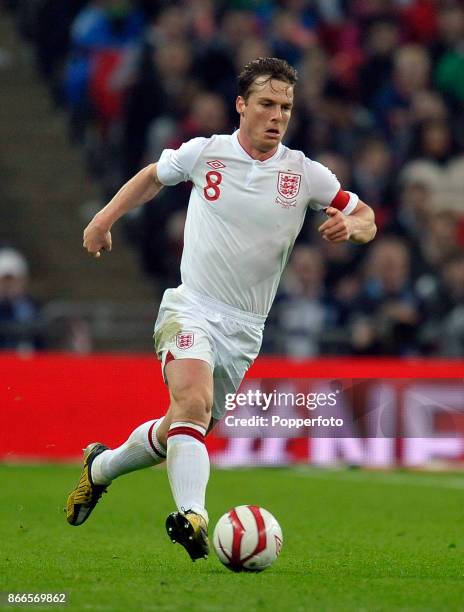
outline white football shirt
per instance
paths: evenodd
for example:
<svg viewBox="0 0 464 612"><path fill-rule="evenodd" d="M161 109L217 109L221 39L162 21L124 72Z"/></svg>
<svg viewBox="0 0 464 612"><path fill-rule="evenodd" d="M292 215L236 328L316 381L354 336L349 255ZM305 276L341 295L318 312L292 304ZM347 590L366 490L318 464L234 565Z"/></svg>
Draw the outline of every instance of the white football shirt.
<svg viewBox="0 0 464 612"><path fill-rule="evenodd" d="M194 291L242 310L266 316L270 309L282 274L297 236L302 226L307 208L319 210L334 206L349 215L357 205L358 197L350 192L342 191L335 175L323 165L309 159L301 152L279 145L274 155L265 161L253 160L239 143L237 131L231 135L215 135L210 138L195 138L185 143L177 150L168 149L164 150L157 165L158 178L163 185L173 185L190 180L193 184L187 213L181 269L182 284Z"/></svg>

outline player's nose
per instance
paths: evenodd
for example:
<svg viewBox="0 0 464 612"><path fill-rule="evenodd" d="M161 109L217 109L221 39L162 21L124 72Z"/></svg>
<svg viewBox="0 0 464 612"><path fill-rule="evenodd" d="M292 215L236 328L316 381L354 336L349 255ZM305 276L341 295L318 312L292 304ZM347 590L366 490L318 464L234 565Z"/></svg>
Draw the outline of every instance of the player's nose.
<svg viewBox="0 0 464 612"><path fill-rule="evenodd" d="M283 117L283 110L280 106L276 105L273 110L272 119L273 120L277 121L281 121Z"/></svg>

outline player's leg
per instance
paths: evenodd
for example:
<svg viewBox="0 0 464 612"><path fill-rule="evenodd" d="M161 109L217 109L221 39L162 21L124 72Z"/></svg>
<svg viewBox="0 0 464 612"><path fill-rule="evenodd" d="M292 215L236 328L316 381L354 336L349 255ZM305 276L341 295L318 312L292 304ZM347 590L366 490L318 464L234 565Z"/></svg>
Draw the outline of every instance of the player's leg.
<svg viewBox="0 0 464 612"><path fill-rule="evenodd" d="M162 447L166 449L167 443L167 435L169 431L172 421L172 411L171 405L165 416L160 420L160 424L156 431L157 439L162 446ZM212 417L208 426L206 433L207 436L218 423L218 420Z"/></svg>
<svg viewBox="0 0 464 612"><path fill-rule="evenodd" d="M217 355L216 366L214 373L214 400L212 413L215 423L220 423L226 412L226 398L237 393L240 388L242 392L246 392L247 387L241 387L246 372L257 356L262 342L262 326L224 318L215 338ZM233 437L230 441L228 449L215 457L219 461L219 465L245 465L249 462L252 446L253 438L247 437L249 432L243 427L234 432L238 436L242 433L245 437ZM225 427L220 434L227 438L231 433L231 427Z"/></svg>
<svg viewBox="0 0 464 612"><path fill-rule="evenodd" d="M114 449L110 449L101 443L91 443L84 450L83 467L76 487L72 490L67 499L66 507L67 521L74 526L79 526L88 518L103 494L114 479L122 475L141 469L153 466L164 462L166 458L166 446L167 434L172 421L172 411L170 407L165 416L145 423L136 428L122 445Z"/></svg>
<svg viewBox="0 0 464 612"><path fill-rule="evenodd" d="M157 431L165 418L169 421L170 415L166 415L166 417L146 422L136 428L122 445L114 449L110 449L101 443L93 443L88 445L84 452L84 462L81 474L77 485L67 498L66 509L67 520L71 525L78 526L87 520L102 495L114 479L124 474L164 462L166 458L166 447L159 442Z"/></svg>
<svg viewBox="0 0 464 612"><path fill-rule="evenodd" d="M198 359L175 359L166 364L165 374L169 387L171 402L171 413L172 421L167 432L167 467L172 493L178 510L169 515L166 524L168 534L172 540L183 545L193 560L207 556L208 552L207 524L208 516L205 506L205 497L210 469L209 457L204 441L211 419L213 387L213 379L211 367L208 362Z"/></svg>
<svg viewBox="0 0 464 612"><path fill-rule="evenodd" d="M117 477L134 471L163 463L166 459L167 450L166 446L167 436L172 420L172 410L171 405L164 417L146 422L135 429L124 444L113 450L107 449L97 456L91 465L91 476L94 483L108 485Z"/></svg>
<svg viewBox="0 0 464 612"><path fill-rule="evenodd" d="M108 485L117 477L134 471L156 465L165 461L166 457L166 448L158 441L157 431L164 418L164 417L146 422L136 428L122 445L112 450L108 449L104 451L96 457L91 466L91 476L94 483Z"/></svg>

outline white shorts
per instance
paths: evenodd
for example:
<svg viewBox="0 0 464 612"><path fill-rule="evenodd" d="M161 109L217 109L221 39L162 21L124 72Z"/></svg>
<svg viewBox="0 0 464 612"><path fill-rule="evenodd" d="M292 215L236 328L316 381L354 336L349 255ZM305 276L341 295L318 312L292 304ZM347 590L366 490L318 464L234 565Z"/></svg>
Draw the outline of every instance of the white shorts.
<svg viewBox="0 0 464 612"><path fill-rule="evenodd" d="M155 350L162 363L163 377L166 362L172 359L190 358L203 360L209 364L212 370L214 382L213 419L220 420L225 412L225 398L227 394L236 392L246 372L258 354L261 346L265 317L240 310L197 293L181 285L177 288L166 290L162 299L154 331Z"/></svg>

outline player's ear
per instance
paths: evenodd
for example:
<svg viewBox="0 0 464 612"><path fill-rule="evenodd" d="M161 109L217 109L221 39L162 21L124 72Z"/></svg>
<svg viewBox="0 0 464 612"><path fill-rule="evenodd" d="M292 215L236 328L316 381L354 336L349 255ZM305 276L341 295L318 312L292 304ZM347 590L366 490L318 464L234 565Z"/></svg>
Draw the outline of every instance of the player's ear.
<svg viewBox="0 0 464 612"><path fill-rule="evenodd" d="M236 101L236 109L238 113L242 116L245 108L245 101L243 97L241 96L237 96Z"/></svg>

